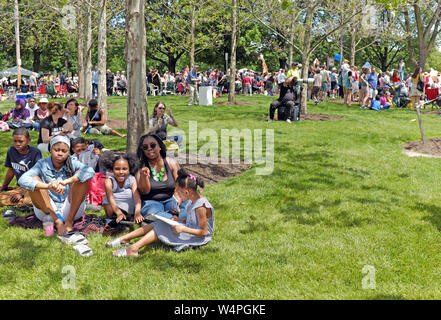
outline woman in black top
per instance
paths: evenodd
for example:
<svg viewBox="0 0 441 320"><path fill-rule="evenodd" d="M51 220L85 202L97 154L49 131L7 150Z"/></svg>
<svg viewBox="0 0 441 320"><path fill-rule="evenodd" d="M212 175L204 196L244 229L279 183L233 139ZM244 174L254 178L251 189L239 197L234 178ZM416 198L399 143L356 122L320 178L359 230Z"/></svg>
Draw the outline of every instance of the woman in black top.
<svg viewBox="0 0 441 320"><path fill-rule="evenodd" d="M143 202L141 212L144 217L150 214L157 214L168 218L172 218L174 214L178 213L181 219L185 218L186 213L179 209L178 203L182 202L174 194L175 184L180 166L174 159L166 159L166 148L163 142L157 135L150 133L141 137L138 146L137 155L143 165L136 177L140 194Z"/></svg>
<svg viewBox="0 0 441 320"><path fill-rule="evenodd" d="M67 111L60 103L49 103L47 107L49 111L50 115L46 118L43 119L40 123L39 135L38 140L38 149L43 153L48 153L49 151L48 146L52 138L58 135L67 135L71 133L73 129L72 124L70 117L68 117L68 120L63 119L63 117Z"/></svg>
<svg viewBox="0 0 441 320"><path fill-rule="evenodd" d="M273 121L275 112L279 108L278 120L286 120L289 124L291 121L293 116L293 112L295 103L296 95L294 83L294 76L290 77L281 85L279 98L271 103L270 108L270 117L268 121L269 122ZM280 106L288 110L287 112L282 114Z"/></svg>

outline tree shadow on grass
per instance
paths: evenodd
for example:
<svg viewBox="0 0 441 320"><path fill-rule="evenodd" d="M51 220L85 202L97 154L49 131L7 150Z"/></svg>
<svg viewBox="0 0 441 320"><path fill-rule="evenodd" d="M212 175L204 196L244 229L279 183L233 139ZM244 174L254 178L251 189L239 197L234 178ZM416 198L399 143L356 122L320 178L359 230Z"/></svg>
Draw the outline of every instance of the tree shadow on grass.
<svg viewBox="0 0 441 320"><path fill-rule="evenodd" d="M40 245L36 245L34 240L17 240L8 246L17 250L18 250L18 255L14 255L7 258L0 258L0 265L6 264L12 262L17 268L28 269L32 268L35 264L36 258L44 248Z"/></svg>
<svg viewBox="0 0 441 320"><path fill-rule="evenodd" d="M420 202L417 203L411 206L411 209L418 211L421 211L426 212L430 215L423 217L423 221L427 221L433 224L439 230L437 231L441 231L441 207L432 204L428 204Z"/></svg>
<svg viewBox="0 0 441 320"><path fill-rule="evenodd" d="M322 224L334 227L358 227L363 225L372 223L373 221L371 218L362 216L360 213L354 213L344 210L339 211L330 215L321 214L320 210L324 208L330 210L337 207L341 204L341 200L336 200L332 201L324 200L319 202L313 201L309 206L300 205L294 201L286 205L280 212L285 214L285 222L294 221L303 225L313 225Z"/></svg>

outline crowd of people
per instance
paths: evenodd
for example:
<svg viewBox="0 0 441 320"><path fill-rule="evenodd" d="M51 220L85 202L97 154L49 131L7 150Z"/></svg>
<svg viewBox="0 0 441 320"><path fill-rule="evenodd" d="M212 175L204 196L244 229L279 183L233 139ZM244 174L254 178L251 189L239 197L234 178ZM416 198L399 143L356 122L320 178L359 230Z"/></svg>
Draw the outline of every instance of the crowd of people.
<svg viewBox="0 0 441 320"><path fill-rule="evenodd" d="M204 185L203 181L182 169L177 162L167 156L165 143L168 139L179 141L183 137L167 135L167 125L178 126L178 122L169 107L166 115L166 106L164 102L158 102L150 119L151 131L140 138L136 154L126 153L122 155L104 148L99 140L84 138L88 134L113 134L121 137L125 136L107 126L105 114L95 98L89 101L85 119L82 114L83 108L74 97L63 104L42 98L37 104L35 98L17 99L15 108L3 116L13 133L12 145L7 151L5 165L8 169L0 189L0 205L32 206L35 216L45 227L51 224L60 236L72 234L74 223L84 215L86 207L86 195L91 192L89 182L97 173L106 176L103 187L106 195L102 202L106 217L119 223L123 220L130 220L141 225L135 231L108 242L107 247L115 248L129 243L132 239L141 238L137 243L112 252L116 256L137 256L139 248L158 240L179 250L205 244L210 241L214 226L214 209L205 197L201 195ZM30 130L39 130L37 145L31 146ZM19 188L13 189L9 186L15 176ZM158 216L173 222L163 222ZM50 154L45 159L43 154Z"/></svg>

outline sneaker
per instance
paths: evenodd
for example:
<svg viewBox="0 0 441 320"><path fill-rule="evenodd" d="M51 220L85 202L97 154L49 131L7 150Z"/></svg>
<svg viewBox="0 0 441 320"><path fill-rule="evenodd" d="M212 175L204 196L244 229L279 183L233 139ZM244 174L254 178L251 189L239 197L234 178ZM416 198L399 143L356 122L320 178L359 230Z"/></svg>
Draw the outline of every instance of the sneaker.
<svg viewBox="0 0 441 320"><path fill-rule="evenodd" d="M286 120L287 123L291 123L291 120L289 119Z"/></svg>
<svg viewBox="0 0 441 320"><path fill-rule="evenodd" d="M6 220L10 220L16 217L16 214L14 210L13 210L7 209L9 210L5 210L3 214L3 218Z"/></svg>
<svg viewBox="0 0 441 320"><path fill-rule="evenodd" d="M273 119L268 119L267 123L268 121L268 123L273 121Z"/></svg>
<svg viewBox="0 0 441 320"><path fill-rule="evenodd" d="M315 105L318 105L318 101L316 100L314 101Z"/></svg>

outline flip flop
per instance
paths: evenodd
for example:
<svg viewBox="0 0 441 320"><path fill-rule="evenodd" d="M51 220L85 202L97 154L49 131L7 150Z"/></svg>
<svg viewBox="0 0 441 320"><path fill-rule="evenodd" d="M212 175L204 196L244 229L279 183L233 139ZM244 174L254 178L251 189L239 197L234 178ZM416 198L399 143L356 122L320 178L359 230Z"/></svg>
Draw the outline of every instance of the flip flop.
<svg viewBox="0 0 441 320"><path fill-rule="evenodd" d="M125 248L120 249L115 251L116 254L114 254L112 253L113 256L118 257L128 257L127 253L127 249Z"/></svg>
<svg viewBox="0 0 441 320"><path fill-rule="evenodd" d="M86 245L82 244L78 244L80 245L75 245L73 248L78 252L80 256L87 256L87 257L92 255L93 253L91 248Z"/></svg>
<svg viewBox="0 0 441 320"><path fill-rule="evenodd" d="M112 240L108 242L107 242L105 246L108 248L115 248L123 246L128 246L128 244L121 243L120 239L122 238L116 238Z"/></svg>
<svg viewBox="0 0 441 320"><path fill-rule="evenodd" d="M88 240L82 235L78 233L70 233L72 234L61 235L63 236L58 236L62 243L72 245L70 244L76 245L80 245L80 244L84 245L88 244Z"/></svg>

